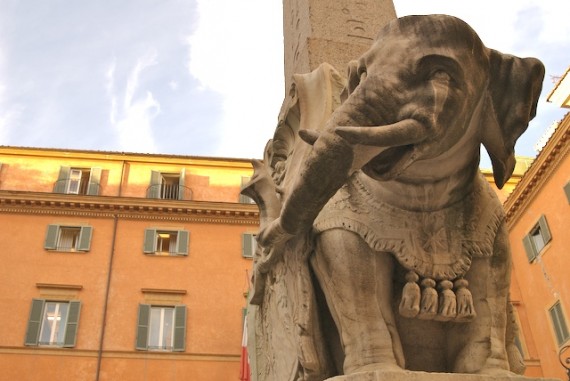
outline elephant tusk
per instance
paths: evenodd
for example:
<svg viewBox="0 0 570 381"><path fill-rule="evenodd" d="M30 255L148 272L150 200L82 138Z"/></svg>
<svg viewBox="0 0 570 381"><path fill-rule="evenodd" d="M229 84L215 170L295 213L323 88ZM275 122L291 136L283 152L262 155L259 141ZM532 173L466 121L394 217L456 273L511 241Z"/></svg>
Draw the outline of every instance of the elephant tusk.
<svg viewBox="0 0 570 381"><path fill-rule="evenodd" d="M298 133L302 140L311 145L313 145L320 135L318 131L310 130L303 129L298 131Z"/></svg>
<svg viewBox="0 0 570 381"><path fill-rule="evenodd" d="M349 143L354 145L356 144L368 146L385 147L391 147L400 146L418 143L426 139L428 135L428 131L421 123L414 119L407 119L390 125L365 127L345 126L337 126L334 131Z"/></svg>

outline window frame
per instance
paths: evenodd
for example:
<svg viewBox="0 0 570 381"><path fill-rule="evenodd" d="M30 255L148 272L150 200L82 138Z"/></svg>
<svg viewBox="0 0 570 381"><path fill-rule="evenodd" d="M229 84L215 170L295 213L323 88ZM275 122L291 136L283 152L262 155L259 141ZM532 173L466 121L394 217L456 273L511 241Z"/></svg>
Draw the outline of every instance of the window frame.
<svg viewBox="0 0 570 381"><path fill-rule="evenodd" d="M147 190L147 198L170 200L183 200L187 199L185 196L185 168L182 168L180 172L165 172L152 170L149 188ZM178 185L171 184L171 188L177 190L171 193L174 197L165 197L165 188L169 180L170 179L178 179Z"/></svg>
<svg viewBox="0 0 570 381"><path fill-rule="evenodd" d="M190 232L182 229L147 228L144 233L143 248L143 253L149 255L172 257L179 256L187 256L189 252ZM171 247L168 253L158 251L159 234L176 234L176 241L174 251Z"/></svg>
<svg viewBox="0 0 570 381"><path fill-rule="evenodd" d="M570 341L570 329L561 301L557 300L548 309L548 313L553 333L554 340L558 348L562 347Z"/></svg>
<svg viewBox="0 0 570 381"><path fill-rule="evenodd" d="M158 352L184 352L186 347L187 313L187 309L185 305L165 305L143 304L139 304L136 332L135 345L135 350ZM155 348L149 347L150 335L152 331L151 326L152 323L151 318L152 309L167 309L165 308L173 309L172 338L171 347Z"/></svg>
<svg viewBox="0 0 570 381"><path fill-rule="evenodd" d="M71 253L82 253L89 252L91 244L93 231L93 227L86 225L77 225L71 224L67 225L53 224L49 224L46 233L44 244L44 250ZM60 244L62 231L67 229L79 229L79 234L75 243L75 247L67 249Z"/></svg>
<svg viewBox="0 0 570 381"><path fill-rule="evenodd" d="M529 263L531 263L540 255L544 252L552 238L552 237L545 215L541 215L536 223L529 232L529 233L524 236L523 240L523 244ZM537 234L542 238L543 244L541 247L538 247L535 237Z"/></svg>
<svg viewBox="0 0 570 381"><path fill-rule="evenodd" d="M78 300L64 300L36 299L34 298L30 309L24 345L29 346L56 347L68 348L75 347L77 339L78 328L81 308L81 302ZM40 338L45 328L44 324L46 319L47 307L49 303L66 304L68 305L67 315L65 319L63 338L62 342L54 342L44 343L40 342Z"/></svg>
<svg viewBox="0 0 570 381"><path fill-rule="evenodd" d="M102 170L102 168L98 167L85 168L79 167L61 166L58 177L53 189L54 193L72 194L79 195L99 195ZM77 182L77 191L71 191L71 186L72 182ZM79 173L79 176L74 176L77 178L72 178L72 173Z"/></svg>
<svg viewBox="0 0 570 381"><path fill-rule="evenodd" d="M257 241L254 233L249 233L245 232L247 233L242 233L242 257L249 259L251 259L254 257L257 247Z"/></svg>

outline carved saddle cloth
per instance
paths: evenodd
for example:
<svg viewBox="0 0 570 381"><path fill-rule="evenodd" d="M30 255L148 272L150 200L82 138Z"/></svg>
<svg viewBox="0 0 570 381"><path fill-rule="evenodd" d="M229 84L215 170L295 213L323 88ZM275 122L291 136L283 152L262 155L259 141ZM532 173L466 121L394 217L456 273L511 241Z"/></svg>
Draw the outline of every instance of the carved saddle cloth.
<svg viewBox="0 0 570 381"><path fill-rule="evenodd" d="M323 209L316 220L314 226L316 233L335 228L344 229L356 233L374 250L392 253L403 267L418 274L423 278L431 278L437 280L452 280L464 276L470 266L472 257L487 257L492 255L495 236L504 217L503 208L487 182L481 174L477 179L473 192L457 203L445 209L426 212L405 210L391 206L374 197L361 178L366 175L358 171L331 199Z"/></svg>

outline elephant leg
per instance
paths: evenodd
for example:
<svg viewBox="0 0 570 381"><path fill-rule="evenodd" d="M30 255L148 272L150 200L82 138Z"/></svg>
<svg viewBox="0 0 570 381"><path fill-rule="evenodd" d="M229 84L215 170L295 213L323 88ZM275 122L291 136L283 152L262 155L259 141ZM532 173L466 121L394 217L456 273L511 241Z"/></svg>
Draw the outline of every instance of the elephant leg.
<svg viewBox="0 0 570 381"><path fill-rule="evenodd" d="M372 250L357 234L339 229L333 229L321 233L317 240L316 252L311 259L311 264L317 279L322 289L332 316L338 330L345 357L343 368L346 375L360 371L380 369L399 370L404 367L404 360L391 303L393 297L392 282L394 259L390 254Z"/></svg>
<svg viewBox="0 0 570 381"><path fill-rule="evenodd" d="M502 374L509 372L509 367L505 343L507 319L507 308L511 266L507 235L505 229L501 229L497 236L494 247L494 255L490 258L474 258L466 278L469 282L469 288L473 296L474 306L478 316L470 323L453 323L449 324L448 341L448 357L455 373L463 373Z"/></svg>

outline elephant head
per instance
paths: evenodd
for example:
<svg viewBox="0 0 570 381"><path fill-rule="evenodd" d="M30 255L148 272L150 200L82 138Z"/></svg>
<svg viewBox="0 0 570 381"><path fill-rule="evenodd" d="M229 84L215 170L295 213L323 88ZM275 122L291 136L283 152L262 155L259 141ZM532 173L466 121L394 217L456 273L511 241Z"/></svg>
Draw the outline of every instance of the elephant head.
<svg viewBox="0 0 570 381"><path fill-rule="evenodd" d="M514 168L514 144L536 113L536 105L541 90L545 67L535 58L517 58L485 47L471 27L460 19L444 15L404 17L393 21L381 31L372 47L358 60L350 63L346 88L343 93L344 101L333 113L321 132L301 131L299 136L313 146L285 200L277 230L294 234L308 229L324 205L355 171L361 170L372 178L394 188L391 192L397 196L401 191L397 184L446 182L439 188L447 194L440 197L448 204L470 191L467 187L478 170L481 143L487 148L492 161L496 184L500 189L511 175Z"/></svg>
<svg viewBox="0 0 570 381"><path fill-rule="evenodd" d="M485 47L475 32L463 21L448 15L404 17L390 24L381 32L373 46L360 59L349 64L348 81L345 94L346 100L338 113L336 132L352 144L389 147L364 165L363 170L376 179L392 179L406 174L406 168L423 161L408 177L415 177L426 171L426 161L444 156L445 161L453 161L450 170L461 170L460 164L469 164L478 158L479 143L483 143L491 158L497 187L501 188L511 175L514 168L514 145L536 113L536 105L541 88L544 71L543 65L534 58L517 58ZM449 176L445 170L439 176Z"/></svg>

